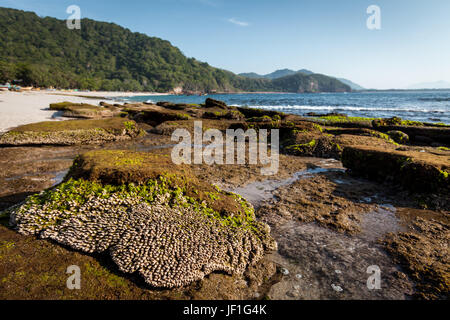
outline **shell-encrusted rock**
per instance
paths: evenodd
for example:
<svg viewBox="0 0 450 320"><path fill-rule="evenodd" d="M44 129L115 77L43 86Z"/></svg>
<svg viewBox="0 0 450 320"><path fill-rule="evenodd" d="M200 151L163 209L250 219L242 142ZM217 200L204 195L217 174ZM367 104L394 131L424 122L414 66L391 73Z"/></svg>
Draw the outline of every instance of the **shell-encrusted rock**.
<svg viewBox="0 0 450 320"><path fill-rule="evenodd" d="M150 203L138 196L124 197L114 193L106 198L99 196L90 196L82 201L68 199L58 203L65 209L55 208L51 190L45 195L41 193L39 200L30 198L22 206L12 209L10 223L23 235L36 235L43 239L50 239L67 246L88 253L108 252L112 259L123 272L141 274L147 283L156 287L178 287L202 279L211 272L222 271L232 274L242 274L249 265L256 263L263 255L266 250L275 248L276 244L270 236L268 226L255 220L251 222L251 226L244 227L231 225L216 217L210 216L192 205L186 205L186 199L182 200L183 196L178 196L178 202L173 203L173 196L166 194L160 194ZM250 204L246 204L254 214ZM172 198L171 204L167 202Z"/></svg>

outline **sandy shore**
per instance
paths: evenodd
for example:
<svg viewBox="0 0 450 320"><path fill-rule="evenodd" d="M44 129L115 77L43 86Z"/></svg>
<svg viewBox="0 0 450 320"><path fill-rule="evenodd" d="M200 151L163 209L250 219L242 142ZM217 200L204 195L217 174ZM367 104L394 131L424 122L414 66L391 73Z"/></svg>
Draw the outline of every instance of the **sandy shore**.
<svg viewBox="0 0 450 320"><path fill-rule="evenodd" d="M95 104L100 102L101 100L77 97L75 96L69 97L66 95L59 95L54 92L43 92L4 92L0 93L0 132L6 131L10 128L20 125L49 120L61 120L53 118L56 116L56 112L48 109L49 104L67 101L78 103L86 103Z"/></svg>
<svg viewBox="0 0 450 320"><path fill-rule="evenodd" d="M28 92L0 92L0 133L9 129L20 125L49 120L61 120L55 111L48 110L49 104L67 101L78 103L82 103L97 104L102 101L107 101L114 100L114 97L136 96L145 95L151 96L156 94L147 93L111 92L78 92L56 91L32 91Z"/></svg>

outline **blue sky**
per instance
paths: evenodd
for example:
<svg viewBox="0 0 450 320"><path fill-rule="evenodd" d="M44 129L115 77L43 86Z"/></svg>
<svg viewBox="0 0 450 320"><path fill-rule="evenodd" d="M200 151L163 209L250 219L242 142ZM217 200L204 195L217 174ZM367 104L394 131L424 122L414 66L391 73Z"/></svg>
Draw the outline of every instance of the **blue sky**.
<svg viewBox="0 0 450 320"><path fill-rule="evenodd" d="M347 78L368 88L402 88L415 83L443 80L450 81L450 0L270 0L107 0L0 0L0 6L16 8L35 12L41 16L51 16L63 19L67 18L66 8L73 4L80 6L82 16L97 20L114 22L132 30L168 40L183 51L185 55L237 73L244 72L268 73L281 68L299 69L304 68L320 73ZM366 26L367 15L366 10L369 5L378 5L381 9L381 30L369 30Z"/></svg>

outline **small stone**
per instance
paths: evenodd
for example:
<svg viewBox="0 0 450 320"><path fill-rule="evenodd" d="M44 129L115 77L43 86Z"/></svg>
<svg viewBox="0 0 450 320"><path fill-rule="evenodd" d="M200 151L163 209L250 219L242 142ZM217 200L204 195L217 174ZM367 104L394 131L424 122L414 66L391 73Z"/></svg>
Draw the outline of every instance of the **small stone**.
<svg viewBox="0 0 450 320"><path fill-rule="evenodd" d="M285 268L283 268L280 270L283 275L289 275L289 270Z"/></svg>
<svg viewBox="0 0 450 320"><path fill-rule="evenodd" d="M341 286L333 284L331 284L332 287L334 291L338 292L342 292L343 290L343 288Z"/></svg>
<svg viewBox="0 0 450 320"><path fill-rule="evenodd" d="M301 274L297 274L294 276L298 279L302 279L302 275Z"/></svg>
<svg viewBox="0 0 450 320"><path fill-rule="evenodd" d="M335 273L338 274L342 274L342 271L338 270L335 270Z"/></svg>

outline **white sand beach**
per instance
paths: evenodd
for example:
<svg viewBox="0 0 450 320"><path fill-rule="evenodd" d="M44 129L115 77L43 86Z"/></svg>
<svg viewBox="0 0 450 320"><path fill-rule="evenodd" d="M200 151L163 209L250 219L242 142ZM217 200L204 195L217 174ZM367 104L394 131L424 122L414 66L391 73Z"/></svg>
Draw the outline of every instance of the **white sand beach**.
<svg viewBox="0 0 450 320"><path fill-rule="evenodd" d="M43 121L53 120L57 121L63 119L56 117L57 112L48 109L49 104L67 101L78 103L82 103L97 104L102 101L113 101L115 97L137 96L144 95L152 96L156 94L146 93L112 92L79 92L57 91L40 91L18 92L5 92L0 92L0 133L9 129L20 125Z"/></svg>
<svg viewBox="0 0 450 320"><path fill-rule="evenodd" d="M31 91L29 92L4 92L0 93L0 132L6 131L10 128L20 125L49 120L62 120L60 119L51 119L57 112L47 109L49 108L49 104L67 101L78 103L88 103L95 104L101 101L87 98L74 97L70 97L62 95L57 95L52 92L51 93L43 91Z"/></svg>

